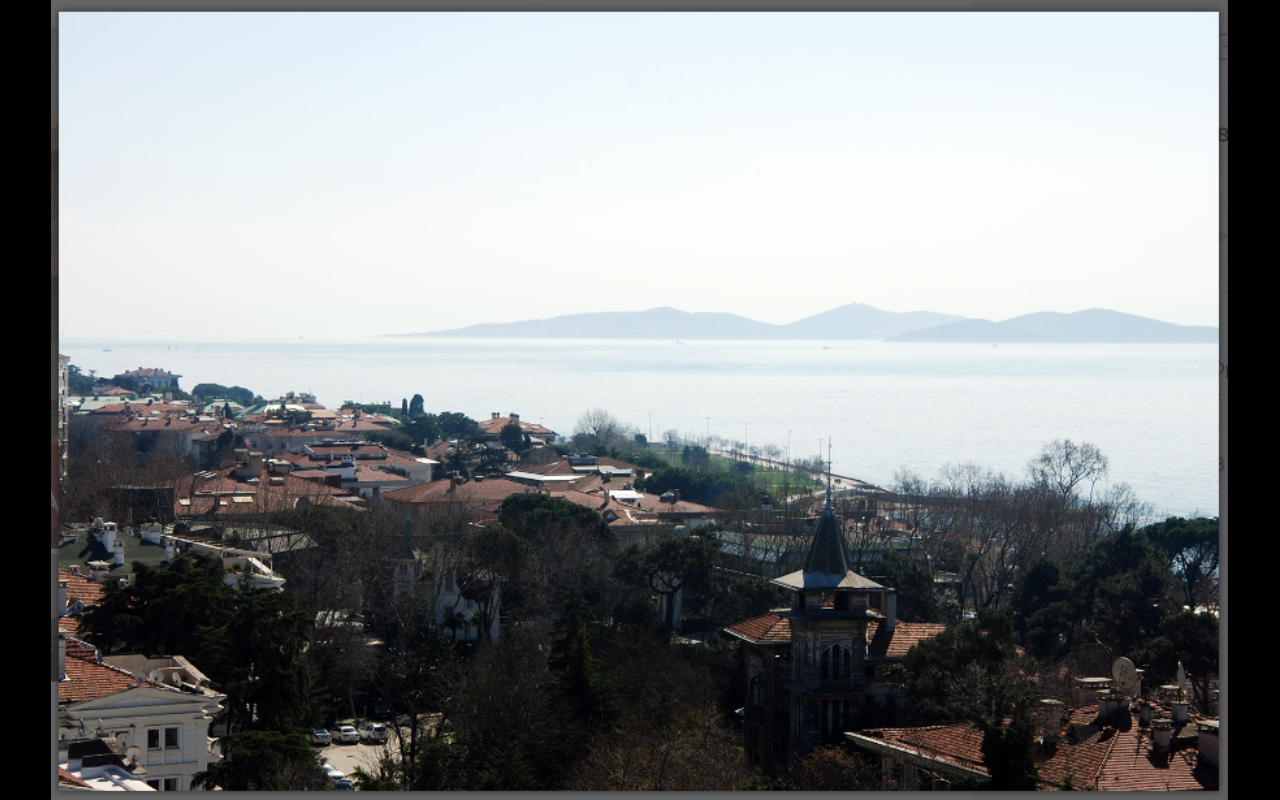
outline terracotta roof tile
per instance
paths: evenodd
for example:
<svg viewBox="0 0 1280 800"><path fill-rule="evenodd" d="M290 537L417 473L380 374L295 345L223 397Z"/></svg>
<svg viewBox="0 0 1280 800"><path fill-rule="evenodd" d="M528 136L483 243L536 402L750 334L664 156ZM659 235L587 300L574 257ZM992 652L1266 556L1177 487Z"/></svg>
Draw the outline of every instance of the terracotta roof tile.
<svg viewBox="0 0 1280 800"><path fill-rule="evenodd" d="M882 630L878 622L872 622L867 625L868 656L892 658L903 658L915 644L938 635L946 629L945 624L921 623L910 623L898 621L894 632Z"/></svg>
<svg viewBox="0 0 1280 800"><path fill-rule="evenodd" d="M93 788L87 783L73 775L64 768L58 767L58 781L60 785L75 787L85 789Z"/></svg>
<svg viewBox="0 0 1280 800"><path fill-rule="evenodd" d="M102 585L94 582L83 576L72 572L67 569L59 569L59 580L67 580L68 584L67 591L68 603L77 600L87 606L96 604L103 594L104 589Z"/></svg>
<svg viewBox="0 0 1280 800"><path fill-rule="evenodd" d="M737 623L725 629L728 634L752 643L763 644L789 644L791 640L791 633L788 619L772 612L761 616Z"/></svg>
<svg viewBox="0 0 1280 800"><path fill-rule="evenodd" d="M1054 743L1037 747L1035 754L1040 783L1045 788L1061 788L1069 781L1074 788L1114 791L1217 790L1218 772L1210 766L1200 764L1194 738L1176 737L1169 752L1157 753L1152 749L1150 731L1138 726L1138 709L1134 707L1111 726L1105 726L1077 742L1067 734ZM861 731L863 735L913 750L927 757L985 772L981 754L982 734L970 724L915 728L886 728ZM1071 726L1103 721L1097 719L1097 704L1070 708L1064 716L1064 731L1069 731Z"/></svg>
<svg viewBox="0 0 1280 800"><path fill-rule="evenodd" d="M129 672L121 669L98 663L96 649L81 641L68 638L66 642L65 668L68 680L58 682L59 703L73 703L93 699L128 689L140 685Z"/></svg>

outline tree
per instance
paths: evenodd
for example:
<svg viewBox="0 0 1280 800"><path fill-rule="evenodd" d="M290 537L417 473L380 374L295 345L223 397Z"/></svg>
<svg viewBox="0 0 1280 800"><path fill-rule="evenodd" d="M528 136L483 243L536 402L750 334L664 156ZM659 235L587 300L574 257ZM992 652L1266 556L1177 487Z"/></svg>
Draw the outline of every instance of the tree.
<svg viewBox="0 0 1280 800"><path fill-rule="evenodd" d="M678 622L675 616L675 598L682 589L699 590L709 586L713 566L720 547L719 539L697 536L667 537L651 547L637 542L619 553L615 562L614 576L625 583L648 588L663 598L665 614L661 624L668 628L676 628Z"/></svg>
<svg viewBox="0 0 1280 800"><path fill-rule="evenodd" d="M1028 474L1034 483L1045 485L1064 498L1074 495L1082 484L1088 484L1090 499L1097 482L1107 476L1109 461L1096 445L1085 442L1078 445L1069 440L1055 440L1043 448L1040 454L1028 464Z"/></svg>
<svg viewBox="0 0 1280 800"><path fill-rule="evenodd" d="M1171 517L1162 522L1141 529L1140 533L1144 534L1168 557L1181 581L1185 602L1193 611L1201 607L1217 607L1216 589L1219 563L1220 524L1217 518L1184 519Z"/></svg>
<svg viewBox="0 0 1280 800"><path fill-rule="evenodd" d="M204 628L221 624L231 614L238 599L235 588L227 585L221 561L205 556L178 555L166 566L156 567L136 562L132 565L133 581L125 586L109 583L100 601L86 609L81 619L81 630L93 644L108 653L120 650L152 654L196 656L206 644L197 632Z"/></svg>
<svg viewBox="0 0 1280 800"><path fill-rule="evenodd" d="M578 419L574 429L573 440L574 446L582 451L606 453L617 446L627 436L629 429L617 420L610 412L602 408L596 408L584 412Z"/></svg>
<svg viewBox="0 0 1280 800"><path fill-rule="evenodd" d="M940 622L943 614L934 597L934 584L933 577L928 568L918 560L901 554L890 547L873 566L875 573L883 578L882 584L896 589L898 617L910 622Z"/></svg>
<svg viewBox="0 0 1280 800"><path fill-rule="evenodd" d="M570 589L563 603L561 617L554 625L554 639L548 660L548 670L552 676L548 688L554 704L567 708L569 717L592 731L608 724L616 713L613 703L614 688L600 675L600 661L592 652L585 602L580 592Z"/></svg>
<svg viewBox="0 0 1280 800"><path fill-rule="evenodd" d="M499 439L503 446L508 449L520 454L527 450L531 446L526 435L523 432L519 423L513 422L509 422L500 430Z"/></svg>
<svg viewBox="0 0 1280 800"><path fill-rule="evenodd" d="M461 597L476 604L477 609L474 621L483 640L488 641L493 623L497 618L504 590L511 584L519 582L530 558L530 546L527 541L499 525L493 525L465 538L463 546L463 557L455 576Z"/></svg>
<svg viewBox="0 0 1280 800"><path fill-rule="evenodd" d="M931 639L920 642L910 649L902 662L906 693L911 698L920 714L929 720L950 721L975 719L982 710L987 718L995 718L994 708L1010 704L1005 700L1007 687L994 679L965 681L957 679L965 675L968 667L978 668L997 675L1003 672L1006 664L1018 664L1012 610L981 610L976 619L953 625Z"/></svg>
<svg viewBox="0 0 1280 800"><path fill-rule="evenodd" d="M296 732L266 731L256 730L230 734L219 738L224 759L214 763L205 771L196 773L192 782L192 788L212 790L217 787L227 791L278 791L321 790L328 786L317 757L303 733Z"/></svg>
<svg viewBox="0 0 1280 800"><path fill-rule="evenodd" d="M401 414L406 417L409 415L409 409L408 402L407 398L402 398Z"/></svg>
<svg viewBox="0 0 1280 800"><path fill-rule="evenodd" d="M421 416L424 412L424 397L420 394L415 394L409 402L407 409L407 414L412 417Z"/></svg>
<svg viewBox="0 0 1280 800"><path fill-rule="evenodd" d="M1194 705L1201 713L1211 714L1211 686L1213 678L1218 674L1220 642L1219 635L1219 619L1213 614L1184 610L1167 616L1161 623L1158 635L1149 640L1136 656L1138 663L1145 667L1148 680L1155 685L1174 682L1179 664L1184 666Z"/></svg>
<svg viewBox="0 0 1280 800"><path fill-rule="evenodd" d="M850 754L844 747L837 745L821 745L813 748L800 759L791 770L788 788L804 791L875 791L882 787L880 770L861 756Z"/></svg>
<svg viewBox="0 0 1280 800"><path fill-rule="evenodd" d="M224 686L227 696L228 729L290 730L309 725L312 721L311 673L304 655L310 644L315 619L298 610L292 595L272 590L241 587L236 591L233 611L219 624L199 629L198 633L206 642L199 655L202 669Z"/></svg>

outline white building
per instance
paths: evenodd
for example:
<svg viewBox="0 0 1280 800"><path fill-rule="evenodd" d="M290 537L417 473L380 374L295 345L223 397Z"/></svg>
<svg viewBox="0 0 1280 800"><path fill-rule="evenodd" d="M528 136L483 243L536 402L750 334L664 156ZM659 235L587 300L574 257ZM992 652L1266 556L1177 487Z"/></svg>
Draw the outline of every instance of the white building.
<svg viewBox="0 0 1280 800"><path fill-rule="evenodd" d="M59 712L58 731L59 763L67 764L70 742L98 738L112 738L127 754L128 761L145 769L145 782L152 788L164 791L190 791L192 777L219 757L210 753L209 724L221 710L225 696L209 690L204 676L181 656L151 659L141 655L103 656L96 648L58 632Z"/></svg>

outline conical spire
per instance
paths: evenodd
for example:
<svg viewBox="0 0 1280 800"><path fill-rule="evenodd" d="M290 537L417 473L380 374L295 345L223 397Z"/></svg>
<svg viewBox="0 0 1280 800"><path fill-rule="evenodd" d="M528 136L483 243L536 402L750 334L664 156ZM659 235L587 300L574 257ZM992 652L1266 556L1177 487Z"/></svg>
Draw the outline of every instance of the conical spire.
<svg viewBox="0 0 1280 800"><path fill-rule="evenodd" d="M829 483L825 506L817 525L804 570L805 573L818 573L831 576L830 585L838 585L850 571L842 534L833 507L830 484ZM806 586L810 583L806 574Z"/></svg>

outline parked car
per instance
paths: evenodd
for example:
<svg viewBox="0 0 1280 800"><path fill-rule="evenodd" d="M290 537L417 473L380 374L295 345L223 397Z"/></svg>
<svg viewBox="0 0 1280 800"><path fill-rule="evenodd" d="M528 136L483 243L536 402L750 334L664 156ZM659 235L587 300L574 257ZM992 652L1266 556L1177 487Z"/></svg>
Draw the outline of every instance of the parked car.
<svg viewBox="0 0 1280 800"><path fill-rule="evenodd" d="M353 726L347 725L342 725L332 732L332 738L339 743L358 743L360 740L360 734Z"/></svg>
<svg viewBox="0 0 1280 800"><path fill-rule="evenodd" d="M346 779L346 775L334 766L331 764L324 764L323 768L329 781L335 783Z"/></svg>
<svg viewBox="0 0 1280 800"><path fill-rule="evenodd" d="M389 704L383 699L379 699L374 702L372 714L373 718L377 720L389 720L392 716L392 711Z"/></svg>
<svg viewBox="0 0 1280 800"><path fill-rule="evenodd" d="M386 726L375 722L368 722L359 729L359 737L361 742L374 743L385 743L389 737L389 732Z"/></svg>
<svg viewBox="0 0 1280 800"><path fill-rule="evenodd" d="M311 730L310 737L311 744L325 746L329 745L332 741L332 737L327 729L320 728Z"/></svg>
<svg viewBox="0 0 1280 800"><path fill-rule="evenodd" d="M349 791L354 791L354 787L352 781L343 779L345 780L340 780L335 783L333 788L336 790Z"/></svg>

